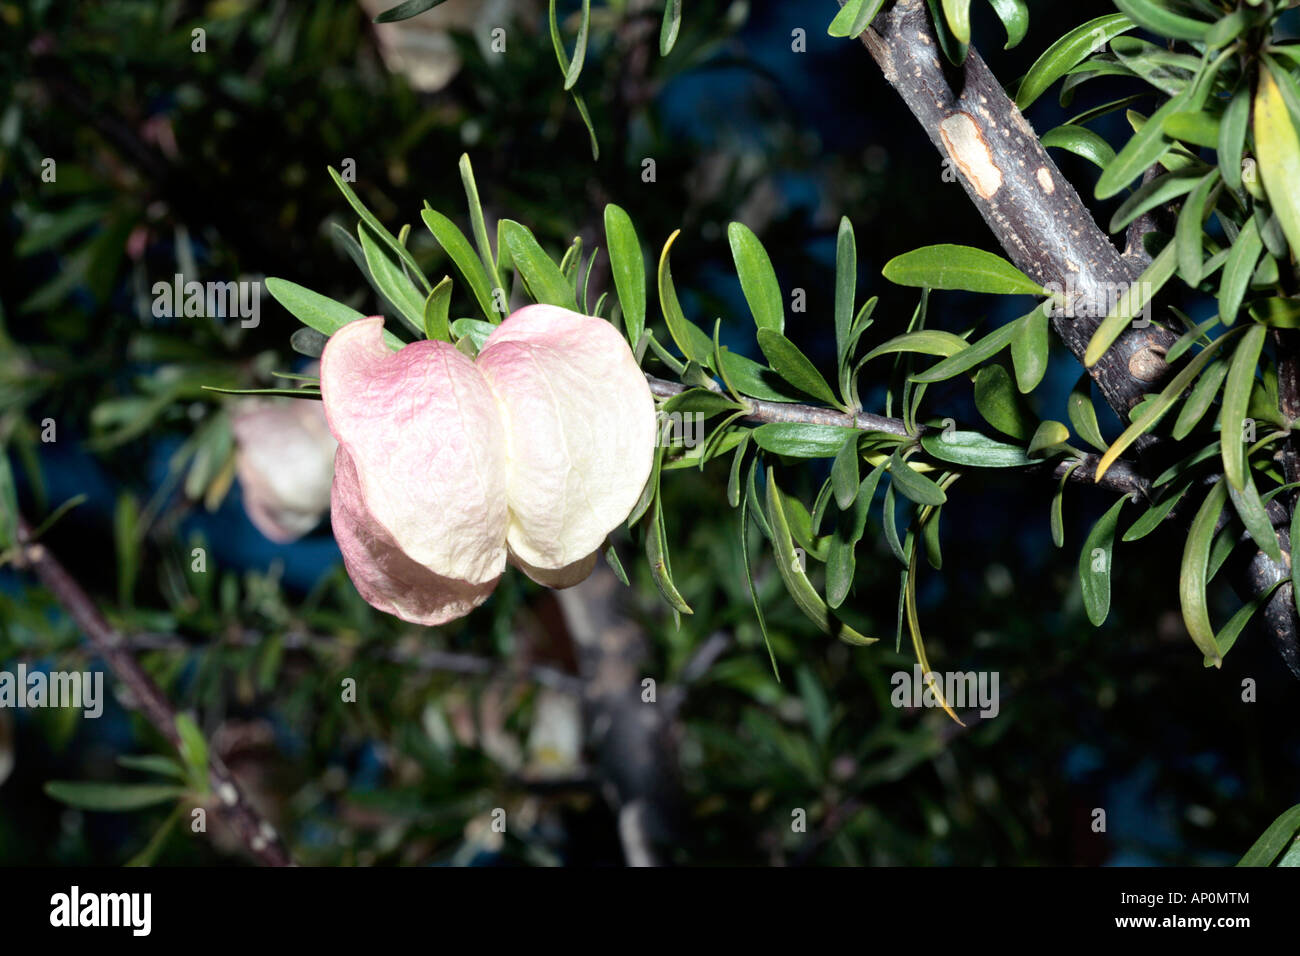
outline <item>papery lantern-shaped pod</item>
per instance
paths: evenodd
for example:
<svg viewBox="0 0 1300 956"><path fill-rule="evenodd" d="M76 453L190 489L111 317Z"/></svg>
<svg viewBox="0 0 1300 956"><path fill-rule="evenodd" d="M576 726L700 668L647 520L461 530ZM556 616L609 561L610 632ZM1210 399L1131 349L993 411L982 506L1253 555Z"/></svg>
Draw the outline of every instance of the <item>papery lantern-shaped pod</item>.
<svg viewBox="0 0 1300 956"><path fill-rule="evenodd" d="M545 304L522 307L489 335L476 363L496 395L507 435L509 520L507 540L513 562L540 583L557 588L575 584L589 574L606 535L628 516L649 477L653 462L655 438L655 404L643 374L623 337L607 321Z"/></svg>
<svg viewBox="0 0 1300 956"><path fill-rule="evenodd" d="M330 429L339 442L332 499L332 523L348 572L363 597L374 606L411 622L432 625L458 618L486 600L504 568L507 518L505 433L495 397L473 362L448 343L422 340L391 353L382 340L382 317L353 321L330 337L322 357L321 388Z"/></svg>
<svg viewBox="0 0 1300 956"><path fill-rule="evenodd" d="M312 400L280 398L267 400L249 399L239 403L232 414L232 428L236 443L236 473L241 486L245 511L252 522L269 540L287 544L312 530L330 506L333 463L337 444L329 430L321 403Z"/></svg>

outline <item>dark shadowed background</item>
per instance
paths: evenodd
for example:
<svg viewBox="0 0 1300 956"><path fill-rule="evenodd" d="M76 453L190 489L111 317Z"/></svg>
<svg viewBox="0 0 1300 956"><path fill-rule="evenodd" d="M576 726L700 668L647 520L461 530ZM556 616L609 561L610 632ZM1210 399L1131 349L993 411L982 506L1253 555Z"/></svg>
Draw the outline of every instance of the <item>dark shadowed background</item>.
<svg viewBox="0 0 1300 956"><path fill-rule="evenodd" d="M392 230L411 222L410 246L431 277L452 270L418 219L424 201L465 225L458 157L469 153L487 214L526 222L549 250L603 242L602 207L621 204L653 251L680 227L672 264L685 312L735 350L758 356L725 239L727 222L743 220L764 240L784 290L805 289L808 311L792 315L788 334L825 369L835 362L831 319L836 225L847 214L857 229L861 293L881 296L873 338L903 330L917 296L878 277L889 257L935 241L993 247L985 226L861 46L825 35L836 3L687 1L678 47L658 58L658 17L598 19L581 84L600 143L599 160L558 72L541 3L523 0L456 3L379 32L358 2L0 2L0 425L25 515L36 525L70 498L85 496L43 536L118 628L140 640L142 659L177 707L188 710L301 860L321 864L622 864L626 853L606 788L612 754L597 748L576 696L537 677L577 666L558 599L511 572L488 605L449 627L424 632L369 610L343 575L327 519L300 540L276 544L248 520L230 424L241 402L201 385L264 386L310 362L288 344L297 323L267 295L255 329L230 319L155 317L151 286L178 273L206 282L280 276L372 313L383 308L332 233L356 222L325 170L354 160L357 192ZM1001 713L959 729L940 712L891 707L889 675L914 663L907 641L894 652L899 566L872 526L849 603L884 640L869 649L833 644L800 616L765 557L757 573L782 679L776 680L751 609L724 464L672 473L663 485L675 580L696 613L677 626L653 585L639 537L614 538L631 581L613 606L645 643L637 672L683 692L663 752L639 770L664 777L673 835L666 860L691 864L1220 864L1235 861L1278 813L1300 800L1300 690L1264 639L1248 630L1218 672L1204 668L1183 627L1176 601L1178 529L1116 547L1111 618L1095 630L1082 611L1076 568L1084 534L1111 499L1086 487L1067 490L1065 548L1054 549L1048 529L1051 484L1008 475L960 482L943 520L944 567L920 582L929 657L936 669L997 672ZM141 782L117 757L170 752L155 732L112 699L98 721L67 710L0 710L0 863L121 863L140 854L170 864L239 862L238 845L213 822L214 841L190 832L188 813L151 845L173 810L166 803L125 813L83 812L47 795L48 781ZM12 564L0 568L0 667L101 668L53 600ZM1029 37L1012 52L986 6L976 9L975 44L1009 86L1052 40L1109 4L1032 2ZM955 292L931 297L931 326L959 332L1006 303ZM1119 79L1063 108L1048 94L1028 114L1039 131L1125 89ZM962 376L927 393L926 413L973 420L970 385ZM1035 401L1055 419L1080 369L1061 351ZM1061 168L1088 197L1097 170L1061 153ZM798 491L810 501L825 474L810 466ZM358 682L357 703L340 700L346 678ZM493 28L505 27L506 52L490 49ZM596 265L592 288L609 288L608 268ZM1257 701L1242 702L1242 680L1257 682ZM506 810L507 833L492 832L495 809ZM791 831L797 809L807 811L807 832ZM452 316L472 310L458 290ZM702 669L691 660L715 639Z"/></svg>

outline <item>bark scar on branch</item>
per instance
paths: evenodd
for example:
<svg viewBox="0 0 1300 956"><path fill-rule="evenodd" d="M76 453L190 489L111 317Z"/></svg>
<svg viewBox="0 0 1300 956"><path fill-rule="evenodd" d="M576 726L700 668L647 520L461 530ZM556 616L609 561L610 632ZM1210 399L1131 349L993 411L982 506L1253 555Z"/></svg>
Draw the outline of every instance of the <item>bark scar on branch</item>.
<svg viewBox="0 0 1300 956"><path fill-rule="evenodd" d="M922 0L900 0L861 35L862 42L939 151L959 169L963 188L1015 265L1038 282L1060 292L1073 302L1073 313L1053 316L1053 327L1080 361L1094 332L1121 289L1140 275L1141 263L1124 259L1092 218L1072 185L1062 176L1036 134L973 47L959 72L951 78L943 63L926 5ZM1152 324L1144 328L1129 327L1090 372L1108 403L1123 417L1168 375L1163 357L1178 335Z"/></svg>
<svg viewBox="0 0 1300 956"><path fill-rule="evenodd" d="M963 187L1006 253L1020 269L1045 286L1058 286L1075 305L1074 316L1053 315L1053 329L1081 363L1093 333L1119 293L1139 278L1149 261L1141 244L1142 237L1158 226L1155 214L1142 217L1129 228L1126 254L1122 256L1094 221L1071 184L1061 174L1027 121L972 46L960 70L950 71L940 62L939 46L924 0L899 0L862 34L861 41L937 148L961 169ZM1138 329L1131 324L1089 371L1103 396L1123 422L1145 394L1159 390L1171 372L1164 358L1177 335L1152 323ZM1300 679L1300 630L1289 583L1278 587L1263 609L1269 637L1293 674ZM1263 596L1290 570L1256 550L1235 562L1234 587L1247 600ZM1295 343L1279 342L1280 378L1284 379L1281 405L1291 419L1300 413L1300 368ZM1288 438L1282 463L1300 474L1300 455ZM1134 445L1141 454L1159 443L1149 432ZM1289 557L1290 540L1284 529L1278 534ZM1001 181L983 166L993 165ZM1148 169L1144 182L1157 174Z"/></svg>

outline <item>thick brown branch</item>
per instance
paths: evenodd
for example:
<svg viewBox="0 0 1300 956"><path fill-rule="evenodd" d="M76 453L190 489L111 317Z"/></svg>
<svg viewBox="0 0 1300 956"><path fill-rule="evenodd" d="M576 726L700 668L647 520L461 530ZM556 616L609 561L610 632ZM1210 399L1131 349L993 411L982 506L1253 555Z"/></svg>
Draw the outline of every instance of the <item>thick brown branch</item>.
<svg viewBox="0 0 1300 956"><path fill-rule="evenodd" d="M1136 280L1149 260L1141 246L1142 236L1158 226L1154 215L1139 220L1129 229L1127 254L1121 256L1088 213L1071 184L1061 175L1034 132L973 47L960 70L946 70L924 0L901 0L879 15L860 39L937 148L961 172L961 184L1005 251L1019 268L1038 281L1069 294L1075 317L1055 315L1052 327L1080 361L1095 329L1125 285ZM1145 328L1129 327L1089 371L1107 402L1123 420L1144 394L1157 390L1170 372L1164 356L1177 336L1151 323ZM1269 635L1292 673L1300 678L1300 629L1288 583L1277 588L1263 609ZM1234 586L1245 599L1260 597L1290 570L1253 549L1234 573ZM1300 460L1288 438L1282 464L1300 474ZM1300 370L1290 370L1298 386L1292 404L1300 412ZM1139 452L1151 447L1157 440L1146 434L1136 442ZM1289 537L1284 529L1278 534L1289 557ZM1290 374L1280 367L1280 379Z"/></svg>
<svg viewBox="0 0 1300 956"><path fill-rule="evenodd" d="M32 570L58 601L129 692L131 706L142 714L165 739L179 748L181 741L176 722L177 714L153 680L135 660L122 634L110 625L89 596L46 546L31 541L31 528L19 518L19 562ZM247 800L238 784L215 752L209 759L210 782L221 812L255 857L267 866L291 866L289 854L276 831Z"/></svg>
<svg viewBox="0 0 1300 956"><path fill-rule="evenodd" d="M946 71L924 0L899 0L862 34L862 41L942 155L952 162L969 197L1014 263L1038 282L1058 290L1073 301L1073 315L1054 316L1054 329L1076 357L1082 358L1093 333L1126 283L1136 279L1141 264L1123 258L1088 213L1073 186L1062 176L1036 134L973 47L960 70ZM1143 329L1130 327L1090 371L1105 399L1122 417L1164 378L1168 369L1163 357L1177 335L1152 324Z"/></svg>

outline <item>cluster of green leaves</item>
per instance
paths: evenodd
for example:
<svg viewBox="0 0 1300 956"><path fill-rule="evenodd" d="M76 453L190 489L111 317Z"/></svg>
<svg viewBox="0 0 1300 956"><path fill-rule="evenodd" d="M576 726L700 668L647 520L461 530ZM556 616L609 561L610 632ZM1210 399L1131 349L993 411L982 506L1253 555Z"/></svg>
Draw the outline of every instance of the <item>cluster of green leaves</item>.
<svg viewBox="0 0 1300 956"><path fill-rule="evenodd" d="M1262 551L1281 562L1281 548L1266 509L1271 498L1290 490L1271 455L1293 426L1279 408L1276 364L1265 349L1267 332L1300 327L1293 251L1300 245L1300 93L1296 69L1300 47L1273 39L1284 4L1214 5L1125 0L1119 13L1085 23L1050 46L1021 81L1016 102L1024 109L1061 78L1063 106L1083 83L1103 76L1146 82L1152 90L1095 106L1041 137L1045 145L1069 150L1099 165L1098 199L1113 198L1154 168L1117 208L1109 227L1120 232L1146 213L1169 213L1173 229L1145 233L1150 264L1098 325L1083 360L1091 367L1177 277L1191 300L1217 304L1217 314L1197 322L1175 308L1170 315L1186 331L1164 358L1172 365L1187 360L1159 391L1135 405L1123 433L1107 442L1099 427L1086 372L1070 396L1066 414L1078 437L1100 452L1097 480L1177 406L1176 422L1162 437L1189 445L1180 461L1153 480L1156 497L1122 537L1131 542L1155 530L1218 463L1225 475L1200 505L1184 550L1180 592L1185 624L1208 665L1218 665L1267 595L1251 600L1216 633L1208 614L1207 586L1245 532ZM1023 464L1034 457L1078 458L1066 424L1034 420L1018 395L1033 391L1042 379L1048 356L1048 315L1061 302L1052 300L973 343L947 332L913 331L877 349L938 355L943 361L911 378L921 385L972 372L976 407L991 426L1025 447L990 448L985 440L949 442L922 438L923 449L943 461L986 466ZM1046 294L1005 260L973 249L933 245L899 257L886 266L883 275L900 284L998 294ZM1109 614L1112 553L1122 498L1093 526L1079 559L1081 589L1090 619L1099 626ZM1159 98L1150 118L1131 110L1127 114L1136 133L1118 152L1087 125L1146 96ZM1052 506L1053 540L1063 543L1061 497L1074 464L1065 472ZM1127 35L1141 27L1166 41L1159 45ZM993 360L1009 346L1014 377ZM1220 529L1219 517L1230 500L1235 519ZM1257 421L1267 432L1244 441ZM944 5L949 27L961 37L951 11Z"/></svg>
<svg viewBox="0 0 1300 956"><path fill-rule="evenodd" d="M198 804L202 803L210 790L208 742L191 716L182 713L176 719L176 732L180 742L175 757L159 754L126 755L118 757L117 762L122 768L162 779L144 783L124 783L89 781L48 781L44 789L50 797L77 809L105 812L130 812L165 804L174 804L174 808L147 844L127 862L126 866L150 866L158 858L177 824Z"/></svg>
<svg viewBox="0 0 1300 956"><path fill-rule="evenodd" d="M693 612L673 580L661 487L663 474L730 456L727 502L739 512L747 575L760 627L766 632L748 547L751 522L768 543L774 567L797 606L818 628L850 644L873 644L860 616L847 607L869 515L879 501L881 529L900 567L896 647L905 629L924 671L929 672L915 594L921 552L932 568L942 568L939 525L948 490L964 470L1039 465L1055 454L1074 453L1063 424L1031 421L1019 394L1036 388L1047 366L1047 318L1043 306L975 341L925 327L929 288L962 288L994 294L1043 295L1043 289L1001 257L964 246L929 247L893 260L884 274L899 284L922 286L921 300L904 333L869 349L863 346L878 300L859 301L857 251L853 227L843 218L838 230L834 306L837 370L834 387L786 334L785 296L766 249L751 229L736 221L726 230L735 271L750 312L762 363L721 345L722 318L715 319L711 335L686 317L672 275L671 254L681 231L671 234L660 251L653 284L666 338L648 323L652 303L645 249L629 215L617 205L607 205L603 222L615 295L592 298L588 285L598 248L586 255L577 236L558 259L549 256L526 226L507 218L499 221L495 246L488 235L470 161L462 156L460 167L474 244L450 218L428 207L421 215L471 294L457 297L451 275L432 283L406 248L407 227L394 234L380 223L336 173L334 180L358 216L361 244L352 256L394 317L412 334L449 341L472 356L503 313L513 290L537 301L608 318L622 329L639 360L656 363L683 386L660 404L666 426L683 417L708 423L703 441L693 442L665 427L648 484L626 523L641 530L650 571L675 615ZM977 405L1001 438L920 421L920 409L928 386L966 373L1011 346L1017 385L1000 365L985 366L976 377ZM284 279L272 278L267 289L322 340L361 313ZM829 473L811 506L780 489L775 465L829 460ZM894 363L879 428L861 414L859 383L869 362L887 357ZM826 407L827 421L754 421L756 403L801 403L810 399ZM477 306L480 316L450 319L452 305ZM941 363L919 371L916 361L936 356ZM606 556L626 580L612 544ZM824 565L824 575L813 576L808 563ZM897 506L905 505L911 517L900 522ZM404 340L390 334L389 347L399 348Z"/></svg>
<svg viewBox="0 0 1300 956"><path fill-rule="evenodd" d="M1209 620L1205 585L1227 558L1242 527L1259 548L1280 562L1282 552L1264 504L1286 487L1272 456L1294 424L1279 409L1276 361L1265 348L1269 330L1290 330L1300 325L1294 250L1300 247L1300 45L1279 40L1277 20L1291 4L1252 0L1247 4L1177 3L1154 0L1116 0L1121 12L1087 22L1057 41L1036 61L1020 84L1016 102L1024 109L1061 78L1063 106L1083 84L1112 76L1146 84L1150 88L1085 111L1042 137L1045 145L1067 149L1095 163L1101 170L1094 192L1099 200L1118 196L1135 184L1110 219L1110 230L1120 232L1146 213L1169 218L1144 236L1151 264L1095 331L1084 361L1094 365L1153 296L1180 279L1192 310L1217 312L1196 321L1174 310L1185 332L1165 358L1171 363L1203 346L1161 390L1133 408L1129 427L1104 455L1099 473L1140 436L1151 431L1176 407L1180 410L1166 437L1188 444L1182 461L1157 479L1160 496L1124 537L1129 541L1152 531L1217 462L1225 476L1199 507L1185 550L1180 590L1185 624L1208 663L1218 664L1262 599L1250 602L1216 634ZM1123 110L1135 133L1117 152L1087 125L1117 110ZM1220 513L1230 500L1236 520L1215 535ZM1148 116L1129 107L1150 95L1157 102ZM1157 36L1159 44L1130 35L1140 29Z"/></svg>
<svg viewBox="0 0 1300 956"><path fill-rule="evenodd" d="M957 64L964 62L971 42L971 0L927 0L942 49L951 62ZM827 30L830 36L856 38L865 30L886 5L886 0L846 0ZM987 0L1006 32L1006 50L1018 45L1027 33L1029 25L1029 12L1026 0Z"/></svg>

